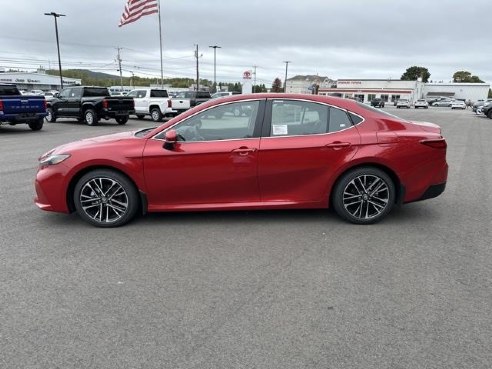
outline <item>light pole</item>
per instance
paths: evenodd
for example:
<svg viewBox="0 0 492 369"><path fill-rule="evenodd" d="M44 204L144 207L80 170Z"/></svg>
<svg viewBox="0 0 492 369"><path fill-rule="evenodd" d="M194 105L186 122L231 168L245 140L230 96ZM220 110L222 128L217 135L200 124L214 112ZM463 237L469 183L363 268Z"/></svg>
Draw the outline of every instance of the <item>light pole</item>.
<svg viewBox="0 0 492 369"><path fill-rule="evenodd" d="M213 46L209 46L209 48L213 48L214 50L214 92L216 92L216 49L221 47L217 45L211 45Z"/></svg>
<svg viewBox="0 0 492 369"><path fill-rule="evenodd" d="M289 61L284 61L284 62L286 65L285 73L284 88L284 93L288 92L287 91L287 78L288 68L288 64L291 62Z"/></svg>
<svg viewBox="0 0 492 369"><path fill-rule="evenodd" d="M56 37L58 56L59 72L61 89L63 89L63 82L62 71L60 54L59 39L57 23L57 18L66 15L53 12L49 12L51 13L44 13L44 15L51 16L55 17L54 18L55 24Z"/></svg>

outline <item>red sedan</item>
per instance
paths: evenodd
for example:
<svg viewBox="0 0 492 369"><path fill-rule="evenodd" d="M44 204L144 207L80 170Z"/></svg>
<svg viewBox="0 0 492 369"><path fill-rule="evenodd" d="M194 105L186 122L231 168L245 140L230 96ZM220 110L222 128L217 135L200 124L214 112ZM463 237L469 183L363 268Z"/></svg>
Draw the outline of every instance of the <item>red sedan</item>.
<svg viewBox="0 0 492 369"><path fill-rule="evenodd" d="M444 191L447 178L446 145L439 126L431 123L410 122L354 101L327 96L276 94L252 94L212 100L182 114L159 127L83 140L58 147L41 156L35 184L37 195L35 202L43 210L67 213L76 211L82 219L96 226L113 227L125 224L141 212L310 208L334 208L340 217L352 223L365 224L377 222L387 215L395 205L436 197Z"/></svg>

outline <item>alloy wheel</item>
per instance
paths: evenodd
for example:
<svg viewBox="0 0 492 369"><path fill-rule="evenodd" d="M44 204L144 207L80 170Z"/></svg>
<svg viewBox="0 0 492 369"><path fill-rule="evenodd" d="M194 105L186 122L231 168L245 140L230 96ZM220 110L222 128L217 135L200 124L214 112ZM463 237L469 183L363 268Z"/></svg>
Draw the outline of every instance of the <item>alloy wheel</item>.
<svg viewBox="0 0 492 369"><path fill-rule="evenodd" d="M387 183L380 177L376 175L369 175L365 174L356 177L349 182L345 187L343 191L343 205L346 211L352 215L355 218L362 220L368 220L377 217L385 211L389 203L390 195L390 191Z"/></svg>
<svg viewBox="0 0 492 369"><path fill-rule="evenodd" d="M118 182L113 179L104 177L96 177L86 182L81 189L79 201L82 209L85 214L94 221L101 224L105 223L107 224L116 222L122 218L127 213L129 205L129 200L128 195L124 187Z"/></svg>

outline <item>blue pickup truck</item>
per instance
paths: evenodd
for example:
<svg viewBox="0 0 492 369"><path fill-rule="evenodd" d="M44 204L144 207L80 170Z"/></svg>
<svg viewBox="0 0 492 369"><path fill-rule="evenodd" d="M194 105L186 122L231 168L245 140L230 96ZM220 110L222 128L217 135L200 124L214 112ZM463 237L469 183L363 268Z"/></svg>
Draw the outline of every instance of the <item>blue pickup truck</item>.
<svg viewBox="0 0 492 369"><path fill-rule="evenodd" d="M44 96L31 96L21 95L21 94L15 85L4 84L0 84L0 125L5 124L13 125L22 124L28 124L32 131L39 131L43 126L44 119L47 114L46 111L46 101Z"/></svg>

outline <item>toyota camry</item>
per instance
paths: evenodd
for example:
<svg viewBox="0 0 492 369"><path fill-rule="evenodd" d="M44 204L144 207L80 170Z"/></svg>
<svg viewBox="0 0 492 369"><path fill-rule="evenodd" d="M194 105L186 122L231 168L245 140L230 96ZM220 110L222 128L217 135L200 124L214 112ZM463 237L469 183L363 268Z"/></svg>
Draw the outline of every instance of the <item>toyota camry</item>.
<svg viewBox="0 0 492 369"><path fill-rule="evenodd" d="M380 221L397 205L436 197L444 191L447 179L446 142L442 136L440 127L432 123L408 121L355 101L328 96L280 94L251 94L211 100L176 117L158 127L82 140L57 147L41 156L35 182L37 206L44 210L66 213L76 212L84 220L98 227L113 227L123 225L139 214L150 212L234 210L332 208L344 220L358 224L367 224Z"/></svg>

